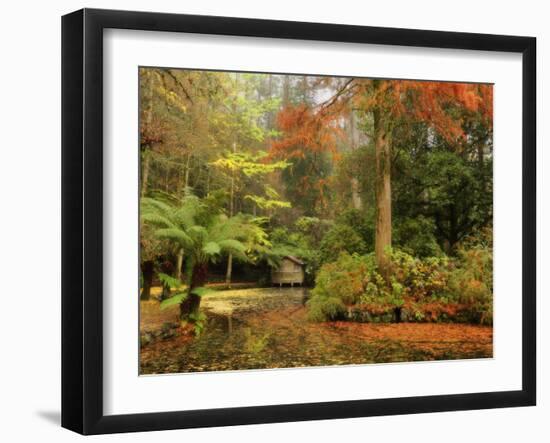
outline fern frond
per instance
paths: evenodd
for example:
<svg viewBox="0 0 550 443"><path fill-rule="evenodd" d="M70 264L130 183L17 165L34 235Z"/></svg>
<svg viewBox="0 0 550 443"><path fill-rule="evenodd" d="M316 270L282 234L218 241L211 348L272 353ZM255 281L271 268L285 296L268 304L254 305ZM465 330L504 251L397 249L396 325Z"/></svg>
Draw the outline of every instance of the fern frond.
<svg viewBox="0 0 550 443"><path fill-rule="evenodd" d="M202 226L198 225L195 225L187 229L187 232L190 237L199 241L200 242L206 238L208 237L208 232L206 228Z"/></svg>
<svg viewBox="0 0 550 443"><path fill-rule="evenodd" d="M215 242L211 241L210 241L202 248L203 252L208 255L216 255L220 254L221 250L221 248L219 244Z"/></svg>
<svg viewBox="0 0 550 443"><path fill-rule="evenodd" d="M164 216L170 219L170 214L172 214L174 207L167 203L157 199L145 197L140 200L140 206L142 213L149 213L153 212Z"/></svg>
<svg viewBox="0 0 550 443"><path fill-rule="evenodd" d="M170 288L178 288L182 286L182 282L178 279L174 277L164 273L158 273L158 277L161 282L162 283Z"/></svg>
<svg viewBox="0 0 550 443"><path fill-rule="evenodd" d="M227 240L222 240L218 242L219 245L222 251L226 253L231 254L236 258L245 261L249 260L246 254L246 246L238 240L232 239L225 239Z"/></svg>
<svg viewBox="0 0 550 443"><path fill-rule="evenodd" d="M165 217L159 214L151 212L141 213L141 220L146 223L152 226L168 228L174 228L176 227L172 221Z"/></svg>
<svg viewBox="0 0 550 443"><path fill-rule="evenodd" d="M177 243L185 248L192 246L193 242L190 236L186 234L183 230L175 228L166 228L164 229L159 229L155 231L155 235L160 238L169 240L173 241Z"/></svg>
<svg viewBox="0 0 550 443"><path fill-rule="evenodd" d="M184 301L187 298L188 294L184 292L185 293L179 293L167 299L163 300L160 304L160 310L164 310L172 306L177 305Z"/></svg>

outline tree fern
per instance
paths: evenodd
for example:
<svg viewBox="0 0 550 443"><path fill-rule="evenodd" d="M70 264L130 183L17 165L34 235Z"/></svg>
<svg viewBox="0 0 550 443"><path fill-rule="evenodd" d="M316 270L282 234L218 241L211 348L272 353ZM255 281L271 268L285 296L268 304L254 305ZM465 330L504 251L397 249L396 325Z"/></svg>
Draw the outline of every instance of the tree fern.
<svg viewBox="0 0 550 443"><path fill-rule="evenodd" d="M162 229L159 229L154 232L160 238L168 240L173 242L185 248L192 247L193 243L193 239L184 231L180 229L176 228L166 228Z"/></svg>
<svg viewBox="0 0 550 443"><path fill-rule="evenodd" d="M266 219L239 214L232 217L219 213L212 213L196 196L188 195L180 200L166 198L162 201L152 198L143 198L141 202L142 219L145 224L156 227L155 236L184 251L189 284L196 284L199 288L190 288L188 294L181 293L171 297L161 303L161 309L183 302L188 297L192 297L189 304L194 313L198 305L196 297L200 298L207 291L204 286L208 263L217 261L222 255L229 255L241 261L248 261L261 250L265 252L271 245L262 226ZM169 287L180 287L181 282L163 274L161 281Z"/></svg>
<svg viewBox="0 0 550 443"><path fill-rule="evenodd" d="M182 286L182 282L178 279L174 277L164 273L158 273L158 277L162 284L172 289L174 289L178 288Z"/></svg>
<svg viewBox="0 0 550 443"><path fill-rule="evenodd" d="M181 292L183 293L178 293L174 295L167 299L163 300L160 304L160 310L164 310L172 306L181 304L187 297L189 295L185 292Z"/></svg>
<svg viewBox="0 0 550 443"><path fill-rule="evenodd" d="M204 245L203 249L202 249L205 254L212 256L217 255L221 253L221 248L219 244L213 241L210 241Z"/></svg>
<svg viewBox="0 0 550 443"><path fill-rule="evenodd" d="M246 246L238 240L232 239L225 239L227 240L222 240L218 242L218 244L222 251L226 253L231 254L236 258L246 261L248 258L246 254Z"/></svg>

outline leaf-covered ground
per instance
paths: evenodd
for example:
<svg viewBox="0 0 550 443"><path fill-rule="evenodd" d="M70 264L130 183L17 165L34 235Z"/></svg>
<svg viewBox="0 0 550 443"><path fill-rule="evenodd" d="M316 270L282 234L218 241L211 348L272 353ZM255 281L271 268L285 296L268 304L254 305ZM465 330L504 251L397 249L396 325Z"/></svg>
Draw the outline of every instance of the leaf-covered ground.
<svg viewBox="0 0 550 443"><path fill-rule="evenodd" d="M306 319L305 292L300 288L267 288L224 291L204 296L201 308L208 316L206 328L198 338L177 332L160 336L141 347L140 366L142 374L294 367L453 359L485 358L492 357L493 329L489 327L459 324L415 323L382 324L343 322L312 323ZM162 330L177 322L177 306L160 312L158 301L141 302L140 328L142 334Z"/></svg>

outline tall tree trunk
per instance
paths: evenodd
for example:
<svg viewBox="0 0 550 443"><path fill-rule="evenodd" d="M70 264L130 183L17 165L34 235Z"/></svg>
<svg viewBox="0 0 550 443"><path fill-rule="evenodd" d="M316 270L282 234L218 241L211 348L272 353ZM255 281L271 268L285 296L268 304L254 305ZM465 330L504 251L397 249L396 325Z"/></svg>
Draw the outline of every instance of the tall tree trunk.
<svg viewBox="0 0 550 443"><path fill-rule="evenodd" d="M283 77L283 90L282 103L283 107L287 107L290 103L290 76L286 75L284 76Z"/></svg>
<svg viewBox="0 0 550 443"><path fill-rule="evenodd" d="M154 265L153 261L144 261L141 265L142 274L143 278L143 284L142 291L140 297L141 300L148 300L150 299L152 283L153 279L154 271Z"/></svg>
<svg viewBox="0 0 550 443"><path fill-rule="evenodd" d="M148 144L142 146L143 151L142 164L142 179L140 196L143 197L146 195L148 189L148 185L150 165L150 161L152 146ZM153 110L153 91L154 87L153 80L153 73L149 72L147 95L147 106L145 114L145 126L148 137L151 137Z"/></svg>
<svg viewBox="0 0 550 443"><path fill-rule="evenodd" d="M449 225L448 246L448 250L445 251L447 255L452 255L458 241L459 236L458 227L458 216L455 205L451 204L449 207Z"/></svg>
<svg viewBox="0 0 550 443"><path fill-rule="evenodd" d="M302 99L304 104L308 104L308 98L309 87L307 79L307 76L302 76L301 81L301 85Z"/></svg>
<svg viewBox="0 0 550 443"><path fill-rule="evenodd" d="M389 278L388 271L388 258L385 250L392 245L392 219L391 196L391 144L387 116L384 111L378 108L374 112L374 131L375 145L376 167L376 183L375 187L376 195L376 221L375 252L376 260L379 268L385 278Z"/></svg>
<svg viewBox="0 0 550 443"><path fill-rule="evenodd" d="M143 197L147 194L148 184L150 165L150 159L151 155L150 148L144 148L142 162L142 179L140 196Z"/></svg>
<svg viewBox="0 0 550 443"><path fill-rule="evenodd" d="M275 128L275 112L274 110L270 110L267 114L267 127L270 131L271 130ZM271 100L273 96L273 76L272 74L268 74L268 90L267 95L269 100ZM266 147L269 147L270 139L271 138L266 137L265 139Z"/></svg>
<svg viewBox="0 0 550 443"><path fill-rule="evenodd" d="M229 214L231 218L234 214L234 209L235 205L234 201L235 185L235 171L232 171L230 190ZM231 252L228 256L228 259L226 273L226 278L225 280L226 284L229 288L231 287L232 267L233 261ZM236 148L236 141L233 144L233 153L235 153L237 149Z"/></svg>
<svg viewBox="0 0 550 443"><path fill-rule="evenodd" d="M232 266L233 258L232 260L232 256L231 252L228 256L228 260L226 272L226 284L228 288L231 288L232 270Z"/></svg>
<svg viewBox="0 0 550 443"><path fill-rule="evenodd" d="M188 191L189 184L190 164L191 159L192 155L190 151L187 155L185 170L184 190L184 194L187 195Z"/></svg>
<svg viewBox="0 0 550 443"><path fill-rule="evenodd" d="M484 146L482 141L478 141L477 153L478 157L478 165L479 173L481 184L481 188L484 193L487 189L484 170L485 157L484 154Z"/></svg>
<svg viewBox="0 0 550 443"><path fill-rule="evenodd" d="M168 299L171 295L171 289L168 285L163 283L162 286L162 290L160 298L161 301Z"/></svg>
<svg viewBox="0 0 550 443"><path fill-rule="evenodd" d="M357 210L361 210L363 206L361 197L360 192L360 184L358 179L352 176L351 181L352 203L353 208Z"/></svg>
<svg viewBox="0 0 550 443"><path fill-rule="evenodd" d="M179 280L181 283L182 275L182 268L183 262L184 252L183 248L180 248L177 253L176 266L176 268L174 274L175 278Z"/></svg>
<svg viewBox="0 0 550 443"><path fill-rule="evenodd" d="M355 113L352 108L350 111L348 125L349 132L348 135L350 143L351 151L355 151L357 148L359 143L358 136L357 125ZM354 209L359 210L363 209L363 204L360 191L360 184L358 178L354 176L352 176L350 181L351 189L352 205ZM353 174L357 173L356 172L355 167Z"/></svg>
<svg viewBox="0 0 550 443"><path fill-rule="evenodd" d="M201 301L201 297L192 293L193 289L204 286L206 282L208 269L208 263L200 263L193 266L188 296L180 305L180 320L190 320L190 315L196 315L199 311Z"/></svg>

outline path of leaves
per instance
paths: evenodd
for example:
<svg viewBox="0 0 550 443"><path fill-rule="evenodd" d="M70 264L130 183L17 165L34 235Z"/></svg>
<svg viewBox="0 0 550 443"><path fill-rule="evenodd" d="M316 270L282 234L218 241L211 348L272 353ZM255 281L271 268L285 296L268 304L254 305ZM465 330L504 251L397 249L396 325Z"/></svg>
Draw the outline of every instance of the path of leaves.
<svg viewBox="0 0 550 443"><path fill-rule="evenodd" d="M140 365L142 374L295 367L454 359L484 358L492 356L493 331L491 327L457 324L413 323L387 324L375 324L344 322L313 323L306 320L305 295L301 288L289 289L248 289L222 292L204 297L203 306L208 316L208 324L202 335L198 338L182 335L166 340L159 340L141 348ZM177 318L177 308L160 311L156 302L142 302L141 319L141 330L151 330Z"/></svg>

